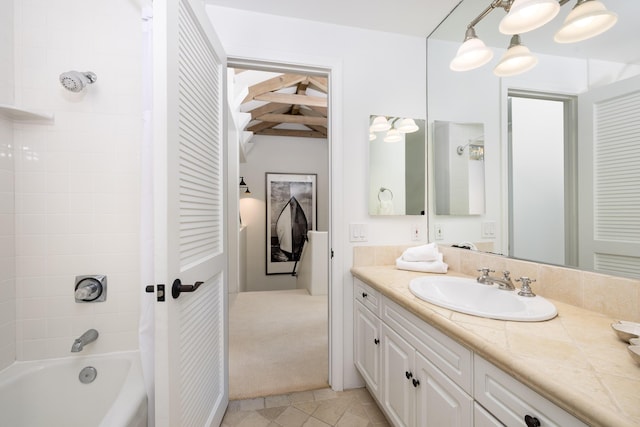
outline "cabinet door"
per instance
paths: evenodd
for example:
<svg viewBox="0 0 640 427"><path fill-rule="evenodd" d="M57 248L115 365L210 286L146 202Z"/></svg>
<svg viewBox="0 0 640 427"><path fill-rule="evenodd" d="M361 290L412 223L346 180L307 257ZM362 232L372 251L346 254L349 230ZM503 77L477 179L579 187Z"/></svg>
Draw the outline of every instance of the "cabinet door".
<svg viewBox="0 0 640 427"><path fill-rule="evenodd" d="M417 396L416 400L417 414L417 425L421 427L471 427L473 423L473 399L463 390L424 357L419 353L415 354L415 371L414 375L418 382L416 386Z"/></svg>
<svg viewBox="0 0 640 427"><path fill-rule="evenodd" d="M381 336L380 325L381 321L359 302L356 300L355 323L355 363L357 368L365 380L370 391L379 399L380 395L380 378L381 366L380 357L381 353L380 348L381 347L380 340Z"/></svg>
<svg viewBox="0 0 640 427"><path fill-rule="evenodd" d="M414 365L415 349L386 325L382 323L383 366L382 385L383 389L382 394L384 408L393 425L397 427L415 426L415 391L412 381L414 377Z"/></svg>

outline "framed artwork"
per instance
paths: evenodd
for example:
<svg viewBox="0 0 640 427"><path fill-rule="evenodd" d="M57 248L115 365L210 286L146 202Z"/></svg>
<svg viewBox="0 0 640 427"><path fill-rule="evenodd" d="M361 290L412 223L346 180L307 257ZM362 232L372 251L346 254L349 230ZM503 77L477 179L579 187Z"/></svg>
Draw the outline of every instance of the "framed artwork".
<svg viewBox="0 0 640 427"><path fill-rule="evenodd" d="M293 274L307 239L307 231L316 229L317 199L317 174L300 174L266 173L266 274Z"/></svg>

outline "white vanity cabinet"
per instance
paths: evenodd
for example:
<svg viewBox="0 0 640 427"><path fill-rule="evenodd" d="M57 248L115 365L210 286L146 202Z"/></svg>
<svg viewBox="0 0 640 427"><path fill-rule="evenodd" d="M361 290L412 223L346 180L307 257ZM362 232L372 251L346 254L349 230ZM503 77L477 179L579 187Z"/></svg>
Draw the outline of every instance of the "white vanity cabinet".
<svg viewBox="0 0 640 427"><path fill-rule="evenodd" d="M356 283L354 289L355 305L354 310L354 355L355 365L365 380L369 390L376 399L380 399L381 353L381 321L379 315L380 308L378 303L380 295L377 292L362 282L356 279Z"/></svg>
<svg viewBox="0 0 640 427"><path fill-rule="evenodd" d="M373 395L392 424L397 427L495 427L504 426L525 427L538 425L542 427L586 427L587 425L481 357L378 292L358 279L354 279L355 315L355 364Z"/></svg>
<svg viewBox="0 0 640 427"><path fill-rule="evenodd" d="M355 278L355 363L372 393L381 405L392 424L398 427L469 427L473 425L473 397L459 385L458 380L470 391L472 361L471 352L387 299ZM379 330L379 342L374 339ZM453 378L448 377L443 371L448 371ZM364 302L369 302L370 309L365 307ZM376 374L375 367L379 366Z"/></svg>
<svg viewBox="0 0 640 427"><path fill-rule="evenodd" d="M377 398L379 398L381 363L381 324L380 319L376 316L360 302L356 301L354 325L355 329L355 346L354 350L356 366L366 382L371 393Z"/></svg>

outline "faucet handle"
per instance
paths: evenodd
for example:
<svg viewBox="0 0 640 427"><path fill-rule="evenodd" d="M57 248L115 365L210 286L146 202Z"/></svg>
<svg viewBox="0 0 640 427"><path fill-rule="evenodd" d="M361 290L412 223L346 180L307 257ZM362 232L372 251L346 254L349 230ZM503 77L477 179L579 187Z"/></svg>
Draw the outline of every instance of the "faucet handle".
<svg viewBox="0 0 640 427"><path fill-rule="evenodd" d="M518 279L515 280L522 283L522 287L520 291L519 290L518 295L525 297L534 297L537 295L531 290L530 283L535 282L537 281L535 280L525 276L523 276Z"/></svg>
<svg viewBox="0 0 640 427"><path fill-rule="evenodd" d="M487 267L483 267L479 269L476 270L482 274L478 277L477 278L477 282L485 284L487 284L487 280L489 277L489 273L494 272L496 271Z"/></svg>

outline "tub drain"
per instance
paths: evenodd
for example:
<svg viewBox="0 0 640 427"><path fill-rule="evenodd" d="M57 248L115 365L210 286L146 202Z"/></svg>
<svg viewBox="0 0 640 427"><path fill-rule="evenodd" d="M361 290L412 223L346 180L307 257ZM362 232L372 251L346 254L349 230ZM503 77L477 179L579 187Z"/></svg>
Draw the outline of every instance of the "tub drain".
<svg viewBox="0 0 640 427"><path fill-rule="evenodd" d="M94 381L97 375L97 371L94 367L90 366L87 366L80 371L79 375L79 379L81 383L86 384L90 383Z"/></svg>

